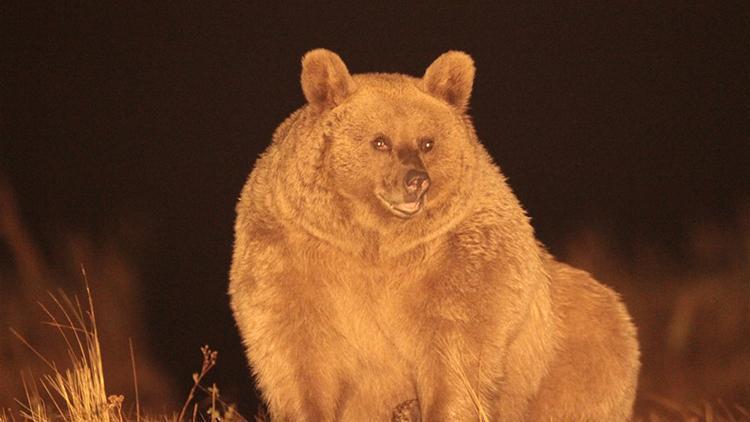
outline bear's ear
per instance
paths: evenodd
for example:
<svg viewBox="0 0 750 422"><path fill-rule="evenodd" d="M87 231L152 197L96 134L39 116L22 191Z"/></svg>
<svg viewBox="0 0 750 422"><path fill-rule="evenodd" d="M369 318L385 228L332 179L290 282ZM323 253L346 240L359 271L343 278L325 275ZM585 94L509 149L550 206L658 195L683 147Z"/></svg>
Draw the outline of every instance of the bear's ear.
<svg viewBox="0 0 750 422"><path fill-rule="evenodd" d="M307 101L318 111L322 111L332 108L345 100L357 87L342 59L335 53L325 49L316 49L306 53L302 59L301 85Z"/></svg>
<svg viewBox="0 0 750 422"><path fill-rule="evenodd" d="M472 89L475 72L474 62L468 54L458 51L449 51L438 57L427 69L422 79L423 88L429 93L434 96L445 101L463 113L467 108Z"/></svg>

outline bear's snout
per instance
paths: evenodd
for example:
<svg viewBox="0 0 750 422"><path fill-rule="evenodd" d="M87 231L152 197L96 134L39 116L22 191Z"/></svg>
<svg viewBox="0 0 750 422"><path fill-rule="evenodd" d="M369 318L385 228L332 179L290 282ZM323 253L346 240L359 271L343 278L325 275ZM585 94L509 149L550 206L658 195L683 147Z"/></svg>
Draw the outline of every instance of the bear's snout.
<svg viewBox="0 0 750 422"><path fill-rule="evenodd" d="M410 169L406 174L404 178L404 182L406 189L409 194L416 194L417 197L421 196L425 192L426 192L430 185L430 179L428 173L424 171L416 169Z"/></svg>

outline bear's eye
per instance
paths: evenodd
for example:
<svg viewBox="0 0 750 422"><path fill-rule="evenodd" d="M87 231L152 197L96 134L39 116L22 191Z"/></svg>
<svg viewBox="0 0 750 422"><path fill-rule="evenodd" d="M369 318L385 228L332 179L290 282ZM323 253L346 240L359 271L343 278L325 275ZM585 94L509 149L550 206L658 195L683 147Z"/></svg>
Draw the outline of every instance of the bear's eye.
<svg viewBox="0 0 750 422"><path fill-rule="evenodd" d="M421 140L420 145L420 149L424 152L429 152L434 146L434 142L431 138L426 138Z"/></svg>
<svg viewBox="0 0 750 422"><path fill-rule="evenodd" d="M373 147L377 150L382 151L389 151L391 148L390 143L386 137L382 136L377 136L372 142Z"/></svg>

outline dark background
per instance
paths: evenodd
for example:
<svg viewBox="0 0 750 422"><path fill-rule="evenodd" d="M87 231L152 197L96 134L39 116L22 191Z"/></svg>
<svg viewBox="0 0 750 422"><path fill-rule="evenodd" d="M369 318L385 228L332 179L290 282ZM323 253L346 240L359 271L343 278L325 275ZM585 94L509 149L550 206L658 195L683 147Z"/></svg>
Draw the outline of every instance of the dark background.
<svg viewBox="0 0 750 422"><path fill-rule="evenodd" d="M199 344L207 343L221 351L218 382L248 409L250 389L244 359L225 296L231 250L235 200L256 157L267 145L275 127L304 101L299 85L300 58L309 48L326 47L339 53L353 73L380 71L420 75L440 53L453 48L470 53L478 66L471 111L479 134L533 218L540 239L555 253L569 233L587 225L607 226L622 254L631 254L634 241L645 239L665 246L679 263L682 253L677 246L689 225L706 219L730 226L738 207L750 200L748 128L750 58L746 2L706 2L698 4L635 2L536 7L519 1L497 8L433 4L406 10L403 6L333 7L291 5L278 10L245 3L152 5L131 3L94 5L7 3L0 4L0 168L15 187L20 207L31 230L46 246L62 231L80 231L104 238L118 222L129 221L144 229L138 261L148 293L144 298L154 350L186 391Z"/></svg>

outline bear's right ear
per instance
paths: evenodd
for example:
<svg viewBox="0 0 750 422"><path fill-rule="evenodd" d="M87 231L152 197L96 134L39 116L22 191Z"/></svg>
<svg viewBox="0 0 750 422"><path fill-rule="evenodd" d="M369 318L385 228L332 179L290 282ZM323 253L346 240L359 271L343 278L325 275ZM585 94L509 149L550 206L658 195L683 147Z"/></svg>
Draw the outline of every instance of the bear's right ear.
<svg viewBox="0 0 750 422"><path fill-rule="evenodd" d="M302 59L301 85L307 101L319 112L332 108L342 102L356 89L356 85L342 59L334 52L324 49L317 49L307 52Z"/></svg>
<svg viewBox="0 0 750 422"><path fill-rule="evenodd" d="M469 102L475 74L475 68L473 60L468 54L458 51L450 51L443 54L434 61L427 69L422 79L423 88L432 95L445 101L457 109L461 112L465 112Z"/></svg>

